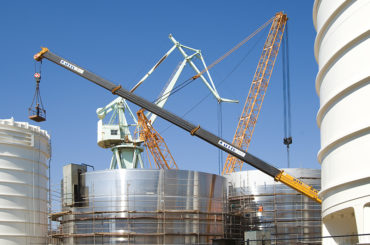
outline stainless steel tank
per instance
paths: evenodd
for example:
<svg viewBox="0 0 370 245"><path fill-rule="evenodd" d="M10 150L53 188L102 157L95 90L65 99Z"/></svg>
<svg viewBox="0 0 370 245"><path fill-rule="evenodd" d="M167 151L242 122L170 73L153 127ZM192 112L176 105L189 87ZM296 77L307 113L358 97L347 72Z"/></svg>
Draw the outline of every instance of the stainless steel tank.
<svg viewBox="0 0 370 245"><path fill-rule="evenodd" d="M53 215L61 220L61 226L58 232L53 236L62 238L64 244L211 244L211 239L222 237L224 233L223 216L225 211L226 195L226 179L220 176L201 172L181 170L155 170L133 169L127 170L120 169L116 170L110 170L81 173L82 196L81 203L76 203L71 207L65 207L62 213Z"/></svg>
<svg viewBox="0 0 370 245"><path fill-rule="evenodd" d="M225 176L228 180L229 214L229 221L227 225L227 231L229 236L243 236L244 231L262 231L271 233L272 244L319 244L322 242L318 239L307 239L311 237L317 237L321 236L321 205L302 195L281 183L275 182L273 178L257 170L252 170L233 173ZM317 189L320 189L320 169L310 169L290 168L285 171Z"/></svg>

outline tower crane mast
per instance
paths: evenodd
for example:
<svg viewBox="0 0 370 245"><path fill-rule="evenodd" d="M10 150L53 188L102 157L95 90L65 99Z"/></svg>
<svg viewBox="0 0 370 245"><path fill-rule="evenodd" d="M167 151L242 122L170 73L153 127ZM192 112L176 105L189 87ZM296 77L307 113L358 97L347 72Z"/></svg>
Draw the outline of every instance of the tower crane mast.
<svg viewBox="0 0 370 245"><path fill-rule="evenodd" d="M263 49L257 68L255 72L247 98L232 142L233 145L247 151L249 147L250 143L265 95L278 53L283 36L287 20L287 15L280 12L275 15L266 40ZM242 169L244 161L241 160L229 154L227 157L222 173L223 175L229 173Z"/></svg>

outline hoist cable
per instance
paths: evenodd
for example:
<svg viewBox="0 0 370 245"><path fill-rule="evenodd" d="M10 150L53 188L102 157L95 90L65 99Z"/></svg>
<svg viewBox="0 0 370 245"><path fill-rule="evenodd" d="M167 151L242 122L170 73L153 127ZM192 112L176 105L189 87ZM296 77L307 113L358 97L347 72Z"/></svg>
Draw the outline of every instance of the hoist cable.
<svg viewBox="0 0 370 245"><path fill-rule="evenodd" d="M230 50L207 67L199 73L192 77L186 80L177 86L170 92L168 92L164 94L160 97L156 99L153 103L157 103L161 101L168 95L168 97L172 95L191 83L193 81L199 77L204 73L208 71L232 53L238 49L248 41L251 39L267 26L269 24L273 21L275 17L272 17L272 18L262 25L256 30L242 41L235 46Z"/></svg>
<svg viewBox="0 0 370 245"><path fill-rule="evenodd" d="M223 131L222 114L222 103L217 103L217 112L218 116L217 114L218 128L218 136L221 138L223 138ZM221 168L223 161L223 152L220 148L218 152L219 162L219 176L221 173Z"/></svg>
<svg viewBox="0 0 370 245"><path fill-rule="evenodd" d="M290 79L289 60L289 54L288 35L288 25L286 25L286 58L287 64L286 68L287 74L287 107L288 125L289 123L288 130L288 135L291 136L291 105L290 86Z"/></svg>
<svg viewBox="0 0 370 245"><path fill-rule="evenodd" d="M285 34L283 38L282 46L283 52L282 51L283 75L283 102L284 132L284 136L283 143L286 145L287 149L287 161L288 169L290 166L290 144L292 144L291 127L291 116L290 83L289 59L288 38L288 25L287 23Z"/></svg>
<svg viewBox="0 0 370 245"><path fill-rule="evenodd" d="M32 107L36 102L36 107L38 104L41 105L41 108L44 109L43 103L42 102L40 90L39 85L39 81L36 81L36 87L33 99L30 107ZM37 62L35 60L35 67L34 65L35 73L35 74L38 73L40 74L40 78L38 79L41 79L41 70L42 60L40 63L38 71L37 68Z"/></svg>
<svg viewBox="0 0 370 245"><path fill-rule="evenodd" d="M208 66L202 71L195 76L193 77L197 78L212 68L217 64L228 56L239 48L253 37L262 30L269 24L273 21L275 17L273 17L265 23L256 30L242 41L222 56L212 63L212 64Z"/></svg>
<svg viewBox="0 0 370 245"><path fill-rule="evenodd" d="M194 79L190 78L179 84L170 91L166 93L162 94L163 95L151 102L154 103L158 103L165 99L167 97L171 96L179 91L194 81Z"/></svg>
<svg viewBox="0 0 370 245"><path fill-rule="evenodd" d="M287 89L286 78L286 59L285 55L286 53L286 49L285 45L286 45L285 41L286 39L286 35L284 35L283 43L282 48L281 46L283 52L282 53L283 71L283 109L284 127L284 138L286 138L288 137L288 133L287 116L287 106L286 93Z"/></svg>

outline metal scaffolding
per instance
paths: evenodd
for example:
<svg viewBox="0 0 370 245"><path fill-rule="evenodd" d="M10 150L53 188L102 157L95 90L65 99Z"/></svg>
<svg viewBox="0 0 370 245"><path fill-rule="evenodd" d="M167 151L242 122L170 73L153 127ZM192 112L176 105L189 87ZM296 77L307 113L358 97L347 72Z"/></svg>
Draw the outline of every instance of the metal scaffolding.
<svg viewBox="0 0 370 245"><path fill-rule="evenodd" d="M168 170L106 170L86 173L82 175L84 184L83 196L82 200L69 206L64 205L61 210L56 210L50 214L51 221L57 223L50 235L50 239L58 240L59 244L179 244L211 244L213 238L222 238L224 234L224 220L226 197L226 183L225 178L215 175L190 171ZM61 199L71 196L64 192ZM106 186L101 185L104 181Z"/></svg>
<svg viewBox="0 0 370 245"><path fill-rule="evenodd" d="M298 193L286 186L272 181L268 182L258 181L259 176L255 176L253 171L246 171L234 174L239 174L237 183L229 178L228 195L228 214L225 225L226 237L244 239L244 232L253 231L259 231L270 234L271 244L321 244L321 240L317 239L309 240L310 237L321 237L321 205ZM320 189L320 176L310 170L306 170L306 177L299 178L310 184L316 188ZM295 175L300 176L305 176L305 169L298 169Z"/></svg>

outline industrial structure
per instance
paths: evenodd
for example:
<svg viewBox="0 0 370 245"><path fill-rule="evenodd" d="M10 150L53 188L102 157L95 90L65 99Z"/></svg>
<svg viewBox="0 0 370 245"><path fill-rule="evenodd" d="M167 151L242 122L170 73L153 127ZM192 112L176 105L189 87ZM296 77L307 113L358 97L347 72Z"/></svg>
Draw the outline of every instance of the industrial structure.
<svg viewBox="0 0 370 245"><path fill-rule="evenodd" d="M259 239L265 239L267 244L321 244L321 240L317 237L321 237L321 205L298 193L292 189L280 183L276 182L267 175L257 170L244 171L236 172L224 175L227 179L228 185L228 214L225 226L225 236L228 237L254 240ZM320 170L312 169L295 169L292 168L283 170L317 189L320 189ZM250 244L261 244L261 242L252 242Z"/></svg>
<svg viewBox="0 0 370 245"><path fill-rule="evenodd" d="M50 137L46 131L25 122L18 122L12 119L0 119L0 244L14 245L25 244L46 244L48 235L48 160L50 157Z"/></svg>
<svg viewBox="0 0 370 245"><path fill-rule="evenodd" d="M137 119L124 98L118 97L104 107L97 109L98 120L98 145L103 148L110 148L113 154L110 165L110 169L121 169L144 168L142 157L143 147L147 148L148 157L150 168L154 168L177 169L177 165L168 148L164 140L154 128L153 125L158 116L150 112L145 115L144 111L137 112ZM168 51L136 84L129 92L133 92L146 81L149 77L167 58L174 50L178 50L184 58L177 66L169 78L167 83L164 87L154 103L161 108L165 105L171 94L175 92L185 84L175 86L182 72L187 64L197 73L201 73L194 61L199 59L202 65L206 70L206 63L200 50L189 47L178 42L170 33L169 38L174 45ZM198 76L210 91L219 103L224 102L238 102L230 99L221 98L214 84L209 71L206 71L206 76L202 74ZM39 91L40 75L36 75L36 93L40 101ZM29 119L34 120L39 118L39 111L36 107L37 114L32 115ZM153 164L149 161L152 157ZM186 53L191 51L191 54Z"/></svg>
<svg viewBox="0 0 370 245"><path fill-rule="evenodd" d="M314 53L319 68L315 85L321 104L316 117L321 136L321 146L317 158L323 169L288 168L282 170L250 154L248 150L281 45L287 44L287 15L280 11L249 36L213 63L207 66L201 51L184 45L169 35L172 46L131 89L125 89L44 48L33 57L38 62L46 59L96 84L118 97L98 110L97 146L113 151L108 170L88 171L88 165L71 163L63 167L63 175L57 204L51 197L49 169L51 146L49 133L39 127L9 119L0 119L0 244L57 244L218 244L224 242L257 245L303 244L324 245L370 244L370 173L368 149L370 145L370 114L367 109L370 96L370 41L370 0L315 0L313 8L313 20L317 33L314 46ZM237 101L220 97L209 70L268 26L270 27L232 142L226 140L183 118L163 109L171 94L197 79L201 80L218 103ZM153 127L158 116L228 154L221 175L179 169L164 139ZM182 57L159 96L152 103L134 93L176 49ZM38 122L47 120L40 93L41 71L35 71L36 89L29 111L29 119ZM175 86L187 64L195 73L179 86ZM149 166L145 166L142 157L145 147L152 160ZM289 146L292 142L292 137L285 135L284 142L287 146L289 160ZM131 110L128 101L142 108L135 113ZM257 170L243 171L244 162ZM287 65L283 64L283 77L288 75ZM290 56L283 50L283 58Z"/></svg>
<svg viewBox="0 0 370 245"><path fill-rule="evenodd" d="M322 188L320 195L322 199L323 236L335 236L348 235L345 237L336 237L324 239L322 244L370 244L370 236L360 234L370 234L370 174L369 159L370 129L369 125L370 117L368 109L370 94L370 71L369 67L370 61L370 25L369 21L370 2L365 0L353 1L344 1L316 0L314 5L313 19L317 34L315 42L315 56L319 67L319 71L316 78L316 89L320 99L320 108L317 115L317 121L321 134L321 148L318 154L318 159L322 166Z"/></svg>
<svg viewBox="0 0 370 245"><path fill-rule="evenodd" d="M235 134L232 143L233 145L238 147L245 151L247 151L249 147L265 95L279 50L284 33L287 20L287 15L280 12L275 15L275 17L271 19L272 23L262 51L262 53L254 76L251 85L241 116L239 120ZM222 174L233 173L231 172L243 170L242 169L244 162L230 154L227 157L222 173Z"/></svg>
<svg viewBox="0 0 370 245"><path fill-rule="evenodd" d="M70 164L63 167L62 189L60 193L61 208L55 207L51 214L52 230L50 237L52 242L60 244L110 244L114 243L137 244L210 244L213 239L224 237L224 217L226 213L226 179L220 176L192 171L169 170L178 168L164 140L152 126L158 115L149 113L145 115L144 110L138 110L136 118L125 99L118 97L103 108L97 108L98 122L98 145L103 148L111 149L113 154L110 166L110 170L87 172L87 165ZM175 86L175 84L187 63L197 72L201 72L192 60L198 57L206 69L205 61L200 51L183 45L177 42L171 34L169 39L175 44L131 90L135 91L170 54L177 48L184 57L183 61L177 66L155 103L159 107L163 107ZM208 70L206 76L199 75L203 82L219 102L234 102L236 101L220 98ZM149 168L157 168L162 170L149 170L139 169L144 167L141 154L143 150L142 144L147 148L147 152L153 156L154 163ZM189 56L184 50L189 50L193 53Z"/></svg>
<svg viewBox="0 0 370 245"><path fill-rule="evenodd" d="M46 48L42 48L42 50L34 56L35 61L40 61L43 59L47 59L102 87L143 108L179 127L187 131L193 136L195 136L236 157L272 177L277 181L279 181L314 200L319 203L322 201L318 198L318 191L315 189L292 176L282 170L280 170L256 157L235 146L221 138L202 128L199 125L197 126L170 112L163 109L155 104L148 101L143 98L123 89L121 85L117 85L105 79L100 77L93 73L51 52ZM194 80L200 76L194 76Z"/></svg>
<svg viewBox="0 0 370 245"><path fill-rule="evenodd" d="M247 212L231 209L230 213L224 213L226 198L216 204L220 208L216 213L206 213L199 205L190 209L186 206L185 213L190 214L185 218L190 222L197 222L204 221L205 229L190 228L192 224L184 225L195 232L191 233L187 230L171 232L173 224L166 220L158 225L159 220L170 216L168 212L158 208L163 206L158 204L156 210L148 208L142 203L132 203L134 210L128 209L126 202L130 208L130 198L123 199L122 193L125 188L129 188L131 184L124 180L133 171L111 170L107 172L96 172L86 173L86 167L81 168L77 165L67 165L63 180L63 210L57 213L52 214L53 220L61 222L59 228L62 232L57 232L53 237L60 237L66 243L77 242L92 243L98 238L100 242L149 243L203 243L210 243L212 238L220 238L225 230L235 230L234 221L243 223L246 217L234 214ZM136 86L130 91L123 89L120 85L116 85L77 65L51 52L45 47L33 57L37 61L47 59L106 89L123 98L122 103L127 100L189 132L192 136L196 136L226 152L240 161L248 163L276 181L280 182L291 188L295 196L300 196L297 191L308 197L317 203L321 203L316 189L304 183L302 179L293 177L286 171L278 169L246 152L245 145L234 145L215 135L165 110L155 103L150 102L132 93ZM243 122L242 134L237 134L237 138L248 136L250 130L254 128L281 41L286 20L286 15L279 13L262 26L272 23L252 86L253 94L248 97L242 117L249 117L253 114L253 120ZM208 194L207 208L208 212L212 210L214 192L214 183L216 175L209 184L189 188L192 189L207 188ZM152 135L156 135L155 131L150 129L151 123L141 110L138 114L138 125ZM100 141L105 146L109 146L124 143L133 143L135 149L135 141L121 135L116 143L113 138ZM175 207L171 207L170 211L177 215L171 218L175 220L184 219L181 215L184 205L176 201ZM154 177L147 176L146 186L151 178L156 183L167 180L158 180L157 173L168 173L163 170L150 172ZM198 73L189 80L195 80L202 77L215 63L201 71L194 68ZM226 229L213 228L217 233L212 233L207 218L213 215L213 223L218 227L226 227ZM156 231L152 230L142 231L146 223L162 227ZM159 184L153 184L154 190L145 193L151 195L159 192L164 193ZM157 164L158 168L166 169L176 167L172 158L171 164ZM187 186L193 186L202 181L197 178L190 178ZM251 200L250 193L246 192L239 201ZM259 228L255 230L247 227L251 233L261 228L256 218L254 226ZM230 195L229 202L235 204L235 197ZM99 206L100 196L105 196L101 201L107 205ZM245 231L246 226L239 226L239 233ZM175 46L181 50L183 46L174 41ZM178 176L175 182L186 178ZM116 200L118 203L119 209L114 209ZM181 171L177 172L173 170L175 176L180 175ZM168 202L157 197L158 202ZM162 62L166 56L158 62L154 68ZM107 193L107 185L113 193ZM204 215L200 220L196 221L200 214ZM101 178L102 184L94 183ZM120 133L125 132L126 128L122 127ZM197 195L193 193L192 198L198 199ZM224 226L225 220L232 222ZM227 172L233 172L235 165ZM126 190L126 196L130 196L130 192ZM253 206L259 202L251 201ZM153 240L148 240L154 236L158 237ZM189 201L198 204L199 200L193 201ZM271 235L277 238L276 232ZM250 136L244 143L250 141ZM139 187L137 193L142 193ZM272 193L274 197L279 193ZM150 216L144 214L149 211ZM113 167L118 166L116 161ZM143 211L140 205L145 206ZM134 192L132 197L136 200ZM108 205L110 199L113 203ZM116 186L121 186L115 191ZM114 132L118 132L119 126ZM150 204L151 208L156 207ZM144 137L140 132L140 137ZM143 238L148 235L148 239ZM104 188L100 191L99 187ZM161 155L156 153L152 155Z"/></svg>
<svg viewBox="0 0 370 245"><path fill-rule="evenodd" d="M51 216L54 221L60 222L59 227L53 234L53 238L60 238L61 244L198 244L210 244L214 238L222 238L224 233L224 217L226 210L226 178L217 175L199 172L182 170L154 170L134 169L110 170L87 172L85 166L71 164L64 167L63 186L63 207L61 212L55 213Z"/></svg>

